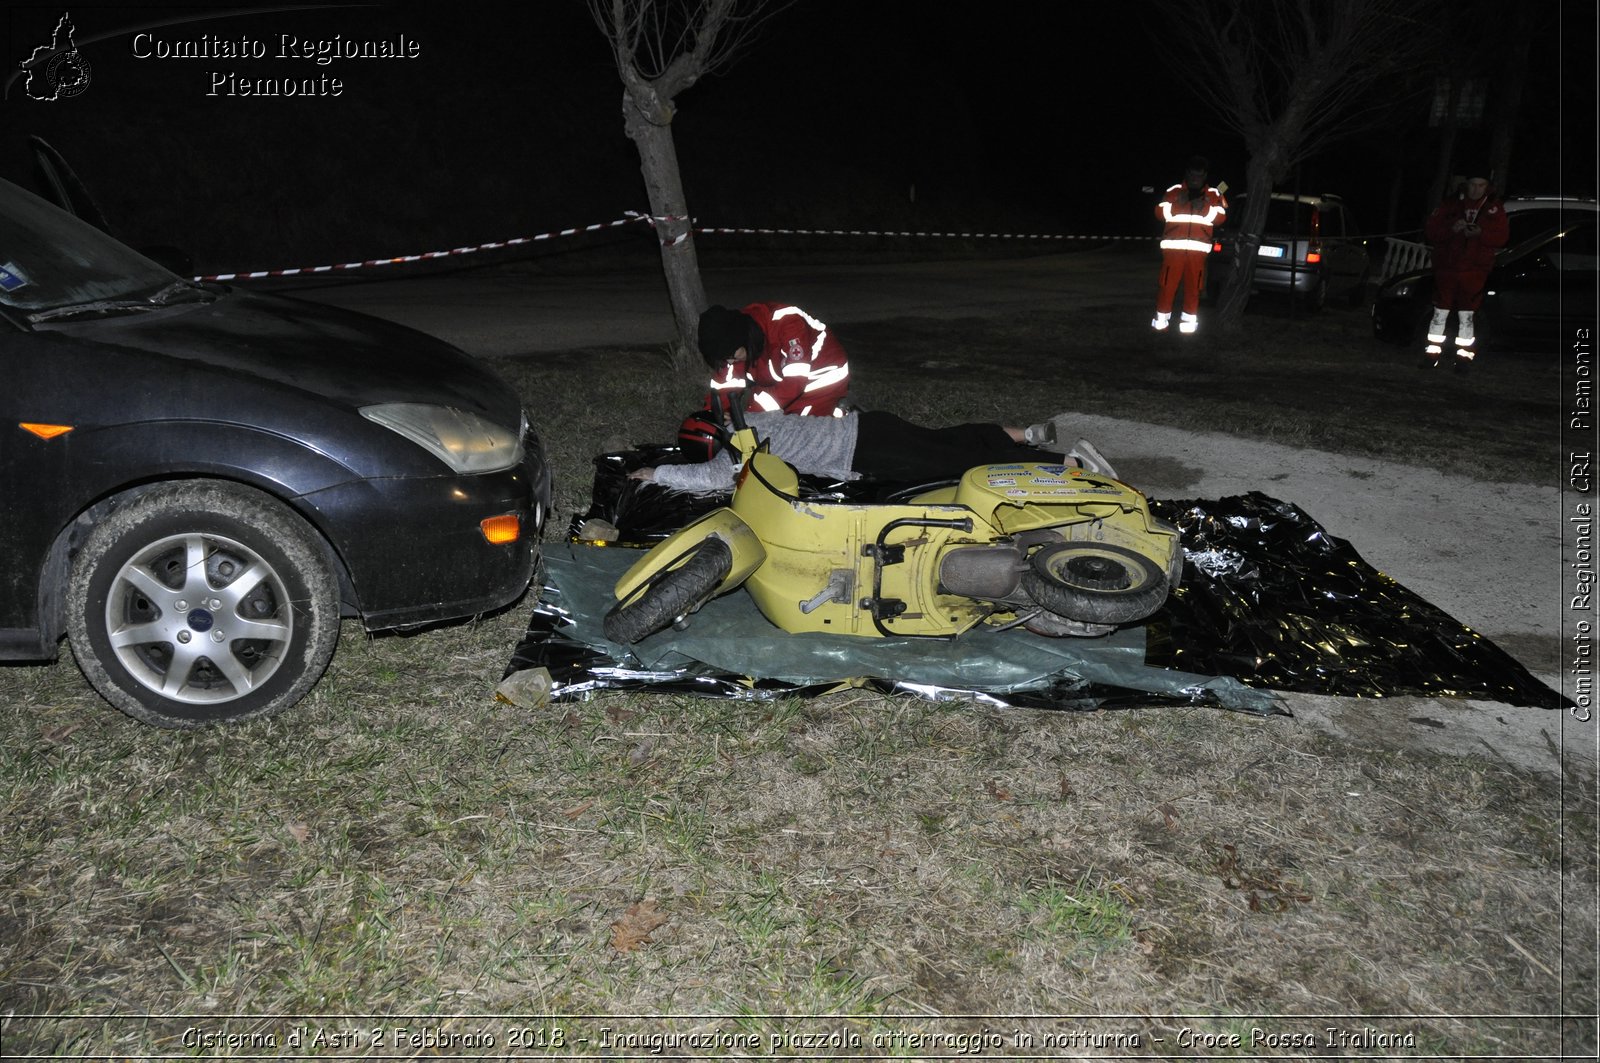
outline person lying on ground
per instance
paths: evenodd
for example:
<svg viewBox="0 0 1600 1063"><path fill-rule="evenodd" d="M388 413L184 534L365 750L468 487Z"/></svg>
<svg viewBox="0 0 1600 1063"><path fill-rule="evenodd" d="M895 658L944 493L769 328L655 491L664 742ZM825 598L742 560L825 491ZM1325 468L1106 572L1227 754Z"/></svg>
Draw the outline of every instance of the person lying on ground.
<svg viewBox="0 0 1600 1063"><path fill-rule="evenodd" d="M982 422L929 429L882 411L850 411L836 417L809 417L774 413L746 415L748 423L769 446L770 451L802 473L840 480L870 479L890 482L923 483L953 479L975 466L1022 461L1055 462L1074 464L1088 471L1115 478L1117 472L1092 444L1082 438L1069 446L1064 444L1066 415L1024 428ZM686 418L679 441L696 462L640 468L629 474L632 479L659 483L674 490L707 493L730 490L734 484L735 466L705 413Z"/></svg>

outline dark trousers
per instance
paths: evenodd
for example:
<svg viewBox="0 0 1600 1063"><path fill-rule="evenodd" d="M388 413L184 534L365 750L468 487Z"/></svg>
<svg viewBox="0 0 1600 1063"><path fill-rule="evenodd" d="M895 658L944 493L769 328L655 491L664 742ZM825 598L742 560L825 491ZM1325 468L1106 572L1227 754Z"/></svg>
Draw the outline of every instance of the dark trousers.
<svg viewBox="0 0 1600 1063"><path fill-rule="evenodd" d="M976 423L937 428L922 427L889 413L873 411L858 414L859 428L853 463L854 470L875 480L920 483L959 478L969 468L981 465L1025 461L1061 462L1061 456L1013 442L1003 428L996 424Z"/></svg>

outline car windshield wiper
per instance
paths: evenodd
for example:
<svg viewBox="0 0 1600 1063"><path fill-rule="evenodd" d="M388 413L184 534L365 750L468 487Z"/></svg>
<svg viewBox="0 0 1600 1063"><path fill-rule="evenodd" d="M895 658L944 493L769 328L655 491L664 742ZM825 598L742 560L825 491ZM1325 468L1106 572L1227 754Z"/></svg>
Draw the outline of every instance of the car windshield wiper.
<svg viewBox="0 0 1600 1063"><path fill-rule="evenodd" d="M28 320L34 324L71 317L100 313L133 312L157 309L183 302L198 301L211 301L217 297L214 293L189 281L179 280L166 285L147 297L99 300L42 310L28 315Z"/></svg>

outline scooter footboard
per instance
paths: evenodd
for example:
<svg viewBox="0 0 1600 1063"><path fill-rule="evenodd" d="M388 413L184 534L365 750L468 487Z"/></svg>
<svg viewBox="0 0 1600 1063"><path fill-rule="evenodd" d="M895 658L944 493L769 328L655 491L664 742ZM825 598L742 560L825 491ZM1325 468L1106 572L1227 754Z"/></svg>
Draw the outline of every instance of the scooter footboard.
<svg viewBox="0 0 1600 1063"><path fill-rule="evenodd" d="M625 601L659 573L676 567L685 561L695 546L708 538L718 538L728 545L732 553L731 569L714 592L720 594L738 587L766 560L766 550L750 526L730 509L722 508L707 514L658 543L624 573L613 588L617 601Z"/></svg>

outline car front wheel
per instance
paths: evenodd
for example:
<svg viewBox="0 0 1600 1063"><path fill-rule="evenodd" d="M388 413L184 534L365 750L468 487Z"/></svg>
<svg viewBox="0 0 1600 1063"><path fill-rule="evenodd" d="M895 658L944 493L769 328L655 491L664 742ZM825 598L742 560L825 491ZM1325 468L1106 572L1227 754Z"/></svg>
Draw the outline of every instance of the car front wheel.
<svg viewBox="0 0 1600 1063"><path fill-rule="evenodd" d="M68 630L74 655L85 676L102 696L133 718L164 728L190 728L275 714L299 701L320 678L332 655L339 631L338 584L314 532L300 518L261 492L235 484L209 481L162 485L137 496L94 528L74 560L68 598Z"/></svg>

